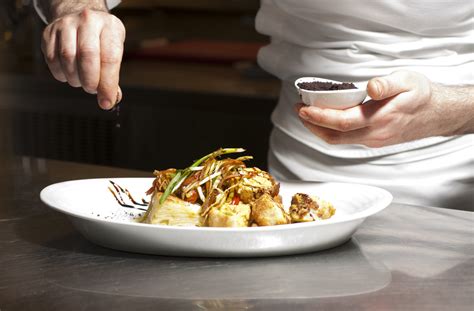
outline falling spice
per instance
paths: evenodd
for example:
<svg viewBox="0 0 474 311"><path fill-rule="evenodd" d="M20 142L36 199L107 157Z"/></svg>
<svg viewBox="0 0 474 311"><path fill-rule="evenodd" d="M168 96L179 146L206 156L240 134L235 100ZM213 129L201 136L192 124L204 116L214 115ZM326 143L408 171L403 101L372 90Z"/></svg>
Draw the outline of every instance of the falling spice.
<svg viewBox="0 0 474 311"><path fill-rule="evenodd" d="M117 104L114 109L115 109L116 115L116 119L115 128L119 129L121 127L120 116L120 104Z"/></svg>

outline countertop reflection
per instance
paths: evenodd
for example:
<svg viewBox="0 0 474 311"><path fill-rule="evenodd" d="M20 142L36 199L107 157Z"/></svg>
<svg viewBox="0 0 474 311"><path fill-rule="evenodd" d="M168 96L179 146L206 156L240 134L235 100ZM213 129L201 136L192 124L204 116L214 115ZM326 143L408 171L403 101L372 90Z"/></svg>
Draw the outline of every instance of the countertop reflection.
<svg viewBox="0 0 474 311"><path fill-rule="evenodd" d="M39 201L38 193L45 185L62 180L93 177L150 176L144 172L34 158L11 157L0 158L0 309L46 309L50 310L107 308L116 310L157 309L239 310L244 309L258 310L262 309L285 310L295 309L312 310L319 308L333 310L443 310L449 307L455 310L469 310L473 303L473 213L467 212L399 204L395 203L382 212L368 219L350 241L339 247L311 254L257 259L185 258L135 254L106 249L88 242L75 230L67 218L49 209Z"/></svg>

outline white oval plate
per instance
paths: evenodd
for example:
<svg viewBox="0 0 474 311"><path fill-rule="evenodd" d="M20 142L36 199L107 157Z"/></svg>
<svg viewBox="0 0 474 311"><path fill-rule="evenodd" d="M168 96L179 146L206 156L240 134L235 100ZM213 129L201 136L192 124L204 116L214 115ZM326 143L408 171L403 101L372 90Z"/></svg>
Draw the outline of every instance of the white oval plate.
<svg viewBox="0 0 474 311"><path fill-rule="evenodd" d="M289 206L293 194L299 192L318 196L331 202L336 207L336 214L330 219L313 222L263 227L237 228L181 227L137 223L133 220L143 211L121 207L107 189L110 179L87 179L57 183L44 188L40 195L42 201L54 209L69 216L76 228L88 239L94 243L107 247L126 251L161 255L215 257L249 257L282 255L312 252L337 246L347 241L366 218L382 210L392 202L392 195L384 189L365 185L344 183L289 182L282 182L280 190L285 206ZM113 181L126 188L136 197L140 197L151 185L153 178L114 178Z"/></svg>

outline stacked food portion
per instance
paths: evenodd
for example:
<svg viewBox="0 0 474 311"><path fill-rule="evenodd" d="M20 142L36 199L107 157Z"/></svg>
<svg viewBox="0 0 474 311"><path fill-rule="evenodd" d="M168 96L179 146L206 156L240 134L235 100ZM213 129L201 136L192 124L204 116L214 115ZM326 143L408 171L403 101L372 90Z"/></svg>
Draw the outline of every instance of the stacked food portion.
<svg viewBox="0 0 474 311"><path fill-rule="evenodd" d="M153 195L147 211L141 221L145 223L180 226L221 227L245 227L278 225L327 219L334 215L335 209L330 203L317 197L301 193L294 194L290 207L284 208L279 191L279 183L268 173L256 167L247 167L245 161L252 159L251 155L234 158L223 158L224 155L245 152L240 148L225 148L216 151L203 157L195 162L189 167L179 170L173 168L154 172L155 178L152 186L147 193Z"/></svg>

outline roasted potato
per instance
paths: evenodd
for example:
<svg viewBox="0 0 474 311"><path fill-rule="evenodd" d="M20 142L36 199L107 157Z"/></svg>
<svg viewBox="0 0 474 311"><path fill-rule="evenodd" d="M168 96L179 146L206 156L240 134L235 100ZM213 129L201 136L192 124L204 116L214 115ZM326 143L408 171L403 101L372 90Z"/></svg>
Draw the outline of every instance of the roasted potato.
<svg viewBox="0 0 474 311"><path fill-rule="evenodd" d="M247 204L257 199L261 196L266 193L273 197L278 195L279 189L279 185L273 178L270 174L257 168L253 167L254 168L246 168L242 169L242 173L244 176L240 182L237 188L237 193L239 194L241 201Z"/></svg>
<svg viewBox="0 0 474 311"><path fill-rule="evenodd" d="M250 212L251 213L250 205L241 203L235 205L227 203L219 207L215 207L210 209L207 220L207 225L210 227L249 227Z"/></svg>
<svg viewBox="0 0 474 311"><path fill-rule="evenodd" d="M319 207L316 213L319 219L327 219L331 217L335 214L336 210L332 204L328 201L322 199L316 196L312 196L312 197L317 203Z"/></svg>
<svg viewBox="0 0 474 311"><path fill-rule="evenodd" d="M334 207L328 202L323 200L316 196L310 196L306 194L300 193L296 193L292 198L291 205L289 211L291 218L292 222L304 222L313 221L317 219L325 219L329 218L334 215L335 211Z"/></svg>
<svg viewBox="0 0 474 311"><path fill-rule="evenodd" d="M285 211L281 203L275 201L269 194L265 193L252 203L251 221L259 226L265 226L287 224L291 222L289 215Z"/></svg>

